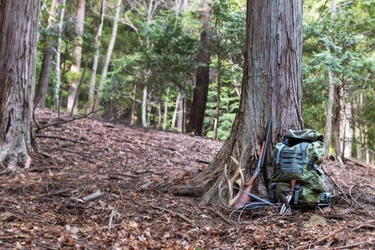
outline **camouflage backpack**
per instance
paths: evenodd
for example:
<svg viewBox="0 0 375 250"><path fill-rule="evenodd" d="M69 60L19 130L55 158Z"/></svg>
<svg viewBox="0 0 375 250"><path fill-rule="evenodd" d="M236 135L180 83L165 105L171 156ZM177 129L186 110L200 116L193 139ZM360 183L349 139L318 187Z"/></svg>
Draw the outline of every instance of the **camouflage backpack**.
<svg viewBox="0 0 375 250"><path fill-rule="evenodd" d="M282 194L287 194L291 188L291 180L296 180L296 186L294 190L293 197L290 203L298 205L309 205L321 203L328 203L329 194L325 192L324 185L324 173L319 165L323 162L324 148L323 136L319 133L313 130L304 130L296 131L290 130L283 136L283 141L277 144L274 151L273 168L274 173L271 179L269 189L271 202L280 202Z"/></svg>

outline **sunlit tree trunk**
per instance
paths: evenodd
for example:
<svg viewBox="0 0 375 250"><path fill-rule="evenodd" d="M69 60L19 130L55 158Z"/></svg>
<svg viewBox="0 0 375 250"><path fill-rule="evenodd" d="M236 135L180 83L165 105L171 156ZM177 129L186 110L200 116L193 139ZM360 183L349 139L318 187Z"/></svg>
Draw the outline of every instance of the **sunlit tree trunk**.
<svg viewBox="0 0 375 250"><path fill-rule="evenodd" d="M341 106L343 110L341 114L340 139L342 151L342 156L346 158L352 158L352 152L353 136L352 119L352 107L351 102L347 102L346 103L345 98L344 96L341 100L342 105Z"/></svg>
<svg viewBox="0 0 375 250"><path fill-rule="evenodd" d="M235 170L236 165L231 159L231 155L238 160L242 151L246 148L242 165L246 170L246 179L248 180L257 162L264 139L265 141L268 119L273 116L273 126L265 163L265 173L260 175L255 185L254 192L262 196L267 196L267 183L271 175L271 164L272 148L282 139L282 135L289 129L301 129L303 125L301 110L302 104L302 1L278 0L247 0L247 8L245 58L240 106L229 137L212 162L187 185L173 187L172 190L177 194L200 196L202 204L213 203L220 203L219 194L219 184L224 181L224 166L228 165L228 174L230 178Z"/></svg>
<svg viewBox="0 0 375 250"><path fill-rule="evenodd" d="M134 125L135 124L137 120L136 107L136 98L137 90L137 86L135 83L133 87L133 91L132 96L133 94L132 100L131 117L130 125Z"/></svg>
<svg viewBox="0 0 375 250"><path fill-rule="evenodd" d="M181 99L181 94L179 93L176 99L174 114L173 115L171 128L174 129L176 127L176 123L178 115L179 106Z"/></svg>
<svg viewBox="0 0 375 250"><path fill-rule="evenodd" d="M0 114L0 168L8 168L4 171L14 173L17 166L28 167L31 161L32 147L34 140L32 133L32 122L33 100L35 81L35 70L38 21L39 4L39 0L30 1L18 0L2 0L0 3Z"/></svg>
<svg viewBox="0 0 375 250"><path fill-rule="evenodd" d="M167 90L166 97L164 103L164 107L163 122L163 131L165 131L167 127L168 110L169 92L169 87Z"/></svg>
<svg viewBox="0 0 375 250"><path fill-rule="evenodd" d="M59 14L60 20L58 26L58 39L57 44L56 63L55 67L56 75L56 81L54 93L54 98L55 106L59 111L60 109L60 98L61 78L61 71L60 67L61 63L61 51L62 37L61 39L63 29L63 25L65 13L65 4L66 0L60 0L60 7L61 5L60 12L60 16Z"/></svg>
<svg viewBox="0 0 375 250"><path fill-rule="evenodd" d="M95 111L99 109L102 98L103 90L107 75L108 69L108 68L112 54L116 39L118 26L119 17L122 3L122 0L118 0L117 3L116 7L116 11L113 23L111 37L106 56L104 64L102 71L101 78L99 84L98 90L94 107Z"/></svg>
<svg viewBox="0 0 375 250"><path fill-rule="evenodd" d="M178 129L180 132L184 132L184 95L183 97L181 94L180 99L177 105L177 125Z"/></svg>
<svg viewBox="0 0 375 250"><path fill-rule="evenodd" d="M146 85L143 90L142 107L142 125L143 127L147 127L148 126L147 121L147 98L148 94L147 87Z"/></svg>
<svg viewBox="0 0 375 250"><path fill-rule="evenodd" d="M334 96L335 88L334 83L334 79L331 71L328 71L328 102L326 116L325 134L324 139L325 152L324 154L326 158L327 156L328 158L330 149L332 137L332 120L333 112ZM336 0L332 0L331 9L332 10L334 16L336 9ZM329 49L327 46L327 50L329 53Z"/></svg>
<svg viewBox="0 0 375 250"><path fill-rule="evenodd" d="M328 103L327 107L325 131L324 142L325 148L325 152L324 154L326 158L327 156L328 158L330 149L332 136L332 121L333 111L334 93L334 89L335 89L331 72L329 70L328 75L328 84L329 88L328 95Z"/></svg>
<svg viewBox="0 0 375 250"><path fill-rule="evenodd" d="M354 135L356 147L356 158L361 161L363 161L363 146L364 141L362 125L359 121L359 119L361 116L361 111L363 99L363 95L361 92L355 102L354 110L356 110L354 118Z"/></svg>
<svg viewBox="0 0 375 250"><path fill-rule="evenodd" d="M104 8L105 0L102 0L101 2L100 15L100 19L97 30L95 38L95 53L93 61L92 72L90 83L88 98L87 108L86 112L87 114L93 111L94 103L95 88L96 82L96 77L98 65L100 51L99 49L101 41L102 32L104 19Z"/></svg>
<svg viewBox="0 0 375 250"><path fill-rule="evenodd" d="M190 111L189 121L186 132L193 132L198 135L203 135L203 126L207 100L208 90L210 79L209 74L211 51L211 0L203 0L203 9L201 13L202 28L200 40L201 44L201 47L199 51L197 60L200 65L196 72L196 79L194 93L193 97L192 104Z"/></svg>
<svg viewBox="0 0 375 250"><path fill-rule="evenodd" d="M76 43L73 53L73 60L71 68L71 71L74 75L73 79L69 86L69 93L67 103L67 107L68 111L72 111L75 96L79 94L77 90L78 83L80 78L80 74L82 54L82 49L83 37L82 37L84 30L85 12L85 8L86 0L77 0L77 7L74 19L75 23L76 32L78 37ZM72 112L75 113L75 111Z"/></svg>

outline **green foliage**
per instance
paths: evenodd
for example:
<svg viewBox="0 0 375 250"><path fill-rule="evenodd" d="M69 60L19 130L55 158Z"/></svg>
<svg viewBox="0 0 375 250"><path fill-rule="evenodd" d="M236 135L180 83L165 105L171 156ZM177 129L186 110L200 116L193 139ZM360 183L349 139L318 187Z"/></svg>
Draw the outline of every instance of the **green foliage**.
<svg viewBox="0 0 375 250"><path fill-rule="evenodd" d="M206 111L206 118L204 121L204 130L207 136L212 137L216 117L217 93L217 89L220 88L220 104L219 108L218 135L218 140L224 140L229 136L238 108L240 98L235 87L239 87L242 78L243 52L245 41L246 28L245 21L245 13L244 9L245 3L226 1L218 1L213 3L212 8L213 15L212 24L212 50L211 77L213 82L210 86ZM217 85L220 80L220 86Z"/></svg>
<svg viewBox="0 0 375 250"><path fill-rule="evenodd" d="M124 2L123 12L103 94L103 104L111 115L121 109L126 116L130 111L133 97L139 106L142 98L142 89L147 86L151 110L150 119L156 122L159 118L157 112L159 103L168 102L168 124L171 125L177 94L184 95L189 106L193 91L195 71L198 66L196 60L199 44L201 23L199 2L191 2L189 9L176 11L174 3L167 1L162 2L153 9L152 16L149 16L149 6L147 1L134 6ZM335 86L343 90L342 99L353 103L353 127L367 127L366 134L369 140L369 145L374 145L375 133L372 123L375 116L373 91L374 87L375 57L374 49L375 39L375 0L339 1L337 11L334 15L330 10L330 1L319 1L305 0L304 5L303 42L303 115L306 126L324 132L328 94L328 71L334 75ZM205 134L211 138L216 117L217 91L220 87L220 103L219 107L218 136L219 140L225 140L229 134L238 109L242 77L243 59L246 31L246 1L220 0L212 2L212 16L210 82L204 129ZM79 35L83 35L83 59L94 52L94 38L99 20L100 0L90 0L90 8L86 8L85 29L83 34L76 34L73 18L76 8L76 2L67 2L65 17L63 21L62 46L61 50L64 87L62 95L66 95L67 83L74 78L80 79L80 74L67 73L71 64L73 49ZM39 42L38 50L43 51L48 45L56 46L58 35L58 17L52 27L47 27L51 1L47 0L40 14ZM112 18L115 2L108 1L100 48L100 53L97 82L100 78L100 73L111 34L113 22ZM80 97L79 107L85 107L92 63L90 61ZM52 94L54 85L48 89L47 105L51 106L53 102ZM37 69L39 73L41 66L41 53L38 53ZM50 82L54 83L55 75L51 74ZM135 85L137 89L136 96L132 97Z"/></svg>
<svg viewBox="0 0 375 250"><path fill-rule="evenodd" d="M359 10L354 8L353 6L343 7L334 15L323 6L319 8L320 14L317 19L313 19L318 15L313 15L305 17L304 31L304 35L307 39L304 40L304 55L303 59L304 65L304 101L303 105L305 123L321 131L324 127L325 121L324 111L327 104L327 92L328 72L332 73L337 81L335 85L345 87L345 98L350 99L354 89L363 89L370 79L367 73L372 66L367 63L372 56L371 54L366 54L364 50L366 46L367 39L362 34L363 23L358 20L362 14Z"/></svg>
<svg viewBox="0 0 375 250"><path fill-rule="evenodd" d="M372 124L375 110L366 104L371 103L367 96L373 96L375 60L373 49L375 35L369 30L374 30L375 13L374 1L361 1L339 5L337 11L332 13L324 2L307 1L304 19L304 34L303 75L304 79L303 86L303 103L304 119L307 127L323 131L325 126L325 114L328 97L328 71L332 74L336 88L339 89L340 100L351 104L353 117L351 121L351 126L355 130L354 149L369 147L374 144L360 145L360 136L366 135L369 141L373 141L374 130Z"/></svg>

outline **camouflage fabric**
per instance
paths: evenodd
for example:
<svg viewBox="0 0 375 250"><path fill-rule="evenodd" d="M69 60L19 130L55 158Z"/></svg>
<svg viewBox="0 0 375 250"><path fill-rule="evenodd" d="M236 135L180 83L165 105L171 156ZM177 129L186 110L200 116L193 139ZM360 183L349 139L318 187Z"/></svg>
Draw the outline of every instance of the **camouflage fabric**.
<svg viewBox="0 0 375 250"><path fill-rule="evenodd" d="M270 188L270 197L271 201L276 202L281 199L281 194L287 194L290 189L290 180L297 180L297 187L294 194L295 204L317 204L320 200L320 196L324 191L324 174L322 170L319 166L323 161L324 149L323 136L319 133L313 130L303 130L297 131L289 130L283 138L283 142L277 144L274 151L274 173L271 180Z"/></svg>

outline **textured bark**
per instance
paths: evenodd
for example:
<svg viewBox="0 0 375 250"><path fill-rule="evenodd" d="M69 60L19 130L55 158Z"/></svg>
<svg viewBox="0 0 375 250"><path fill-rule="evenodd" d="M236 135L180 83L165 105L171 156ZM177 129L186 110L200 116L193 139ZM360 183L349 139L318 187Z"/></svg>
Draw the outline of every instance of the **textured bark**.
<svg viewBox="0 0 375 250"><path fill-rule="evenodd" d="M341 164L342 168L344 165L342 161L342 155L340 139L341 136L340 131L341 106L340 103L340 86L336 86L334 89L334 97L333 116L332 125L333 131L334 145L335 153L337 161Z"/></svg>
<svg viewBox="0 0 375 250"><path fill-rule="evenodd" d="M201 48L198 54L198 62L200 65L197 70L196 75L196 81L192 104L190 111L189 122L186 131L187 133L193 132L198 135L202 135L204 118L205 114L208 91L209 83L209 71L211 51L211 0L203 0L203 10L201 14L202 30L200 39L201 43Z"/></svg>
<svg viewBox="0 0 375 250"><path fill-rule="evenodd" d="M62 38L61 38L63 30L63 25L65 13L65 5L66 1L64 0L59 0L59 3L61 7L60 9L59 18L60 20L58 26L58 35L57 44L56 61L55 65L56 77L55 83L54 98L55 106L58 110L58 111L60 115L60 97L61 77L61 72L60 68L61 60L61 48Z"/></svg>
<svg viewBox="0 0 375 250"><path fill-rule="evenodd" d="M340 127L340 139L342 152L342 156L349 159L352 158L352 150L354 135L353 129L350 124L353 124L352 117L352 103L350 102L346 102L345 100L345 96L341 98L341 107L342 107Z"/></svg>
<svg viewBox="0 0 375 250"><path fill-rule="evenodd" d="M45 108L47 90L48 88L48 84L50 73L53 58L54 50L51 46L47 48L44 52L42 64L42 68L41 69L39 78L38 85L35 96L34 101L38 107Z"/></svg>
<svg viewBox="0 0 375 250"><path fill-rule="evenodd" d="M334 88L335 90L332 74L329 70L328 75L328 89L329 87L328 94L328 101L326 117L325 133L324 142L325 149L325 153L324 154L326 158L327 156L328 158L330 149L332 136L332 121L333 113L334 93Z"/></svg>
<svg viewBox="0 0 375 250"><path fill-rule="evenodd" d="M51 68L54 52L54 48L51 44L55 43L47 36L44 37L45 43L45 48L44 46L42 65L39 77L38 85L34 99L34 103L39 107L44 108L45 106L49 80ZM47 29L51 29L53 24L55 23L57 10L58 5L57 0L52 0L51 7L48 20Z"/></svg>
<svg viewBox="0 0 375 250"><path fill-rule="evenodd" d="M335 89L334 82L334 78L331 71L329 69L328 74L328 103L327 108L326 119L324 143L325 148L325 152L324 154L326 158L327 156L328 158L330 149L332 136L332 125L333 113L334 95ZM332 0L331 7L332 14L335 15L336 9L336 0ZM329 54L330 52L328 47L327 45L327 50Z"/></svg>
<svg viewBox="0 0 375 250"><path fill-rule="evenodd" d="M131 111L131 120L130 125L134 125L137 121L136 106L136 102L137 104L136 99L137 89L137 85L134 85L133 88L132 106Z"/></svg>
<svg viewBox="0 0 375 250"><path fill-rule="evenodd" d="M86 113L88 114L93 111L94 103L95 88L96 82L96 77L98 65L100 51L99 48L100 46L103 27L104 19L104 8L105 0L102 0L101 3L100 16L100 20L95 37L95 55L94 55L92 71L89 90L88 98L87 109Z"/></svg>
<svg viewBox="0 0 375 250"><path fill-rule="evenodd" d="M104 64L102 70L101 77L97 93L94 109L97 110L100 108L100 104L102 100L103 89L107 75L109 65L114 47L116 39L118 26L119 17L122 3L122 0L118 0L117 2L116 9L116 13L114 18L111 36L110 42L108 47L106 56Z"/></svg>
<svg viewBox="0 0 375 250"><path fill-rule="evenodd" d="M0 7L0 135L0 168L8 167L7 171L15 171L15 166L23 166L28 167L31 160L32 147L33 139L31 135L33 103L35 76L36 47L37 37L37 29L39 5L39 1L9 0L2 0Z"/></svg>
<svg viewBox="0 0 375 250"><path fill-rule="evenodd" d="M142 105L142 125L143 127L147 127L148 126L146 117L147 115L147 100L148 95L147 86L145 86L143 90Z"/></svg>
<svg viewBox="0 0 375 250"><path fill-rule="evenodd" d="M177 116L177 127L180 132L184 133L184 105L185 100L184 96L180 95L180 99L178 103Z"/></svg>
<svg viewBox="0 0 375 250"><path fill-rule="evenodd" d="M301 129L303 124L301 111L302 101L302 1L284 0L280 1L268 0L248 0L247 13L245 60L240 106L230 136L209 166L196 176L188 186L176 186L171 189L178 194L201 196L202 204L213 203L219 203L219 187L223 180L224 165L227 164L229 177L233 174L236 164L230 160L230 155L238 160L243 148L247 146L242 164L246 169L246 180L250 177L252 171L256 165L260 150L266 134L268 120L272 115L273 119L272 132L268 148L266 160L266 171L259 175L254 191L262 196L267 195L266 185L271 173L270 165L273 146L281 139L283 134L289 129Z"/></svg>
<svg viewBox="0 0 375 250"><path fill-rule="evenodd" d="M69 94L67 103L67 107L68 111L71 111L74 103L75 96L79 94L77 90L78 83L80 78L79 79L78 73L79 75L81 67L82 51L82 47L83 39L82 35L84 31L85 6L86 0L78 0L77 3L77 7L75 17L74 19L75 21L76 32L78 36L78 38L76 42L76 45L74 49L73 56L74 59L71 68L71 72L77 75L72 81L69 86Z"/></svg>

